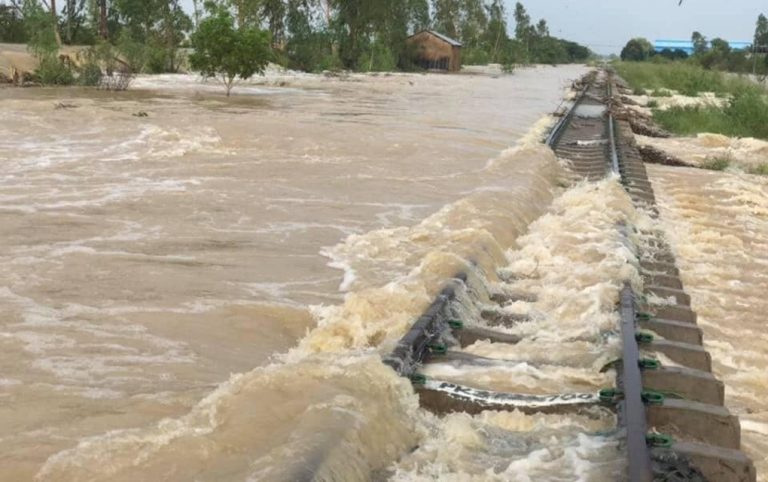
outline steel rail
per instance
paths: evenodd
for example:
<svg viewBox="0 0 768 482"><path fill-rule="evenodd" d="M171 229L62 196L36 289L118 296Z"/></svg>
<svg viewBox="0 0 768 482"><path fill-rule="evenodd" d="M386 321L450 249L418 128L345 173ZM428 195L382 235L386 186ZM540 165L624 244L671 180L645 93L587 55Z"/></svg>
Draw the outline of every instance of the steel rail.
<svg viewBox="0 0 768 482"><path fill-rule="evenodd" d="M619 163L618 153L617 151L614 118L610 112L608 116L608 121L610 144L610 148L611 164L612 170L616 175L621 175Z"/></svg>
<svg viewBox="0 0 768 482"><path fill-rule="evenodd" d="M639 365L640 354L637 342L635 325L636 321L635 294L630 285L626 283L621 291L620 302L622 353L622 368L617 380L619 387L623 390L624 398L620 405L619 423L626 429L626 446L628 461L628 482L650 482L652 478L651 460L646 439L647 429L645 407L642 394L643 387L641 371Z"/></svg>
<svg viewBox="0 0 768 482"><path fill-rule="evenodd" d="M617 386L623 391L623 399L619 405L619 424L626 430L626 446L628 462L627 474L629 482L651 482L653 478L651 459L647 441L647 426L645 404L643 398L643 384L640 366L640 354L637 339L635 293L629 283L625 283L620 293L620 316L622 348L622 368L617 374ZM612 77L608 73L607 84L609 112L607 120L608 124L611 166L613 172L623 178L620 167L617 143L617 134L611 109L613 100Z"/></svg>
<svg viewBox="0 0 768 482"><path fill-rule="evenodd" d="M552 148L554 148L559 141L563 131L573 118L576 108L583 99L586 93L594 81L593 79L589 79L585 86L578 95L568 110L554 126L545 140L545 144Z"/></svg>

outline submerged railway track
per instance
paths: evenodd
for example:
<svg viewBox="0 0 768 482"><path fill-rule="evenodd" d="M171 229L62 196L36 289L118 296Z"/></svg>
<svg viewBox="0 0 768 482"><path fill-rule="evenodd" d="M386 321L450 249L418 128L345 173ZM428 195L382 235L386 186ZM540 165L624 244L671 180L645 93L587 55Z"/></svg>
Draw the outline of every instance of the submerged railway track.
<svg viewBox="0 0 768 482"><path fill-rule="evenodd" d="M515 346L522 338L504 329L529 320L526 316L488 307L502 306L532 297L525 293L476 293L467 297L467 292L485 289L469 281L467 273L457 273L384 361L399 374L412 380L423 407L439 414L461 411L474 414L487 410L518 410L525 413L579 413L596 406L616 412L617 427L615 433L626 459L626 480L637 482L655 480L729 482L748 482L756 480L754 465L740 450L740 422L724 406L724 384L712 375L710 354L703 348L703 335L676 267L675 258L663 232L653 229L644 231L632 226L620 225L615 228L636 253L642 288L625 283L618 287L616 312L619 320L612 334L619 342L621 357L604 368L615 372L615 383L596 392L517 393L426 377L423 369L431 364L452 362L475 366L504 364L501 360L484 358L462 350L479 340ZM652 218L658 217L653 190L627 122L616 120L612 114L614 79L610 72L594 72L581 81L580 94L546 139L559 158L568 161L573 178L597 181L615 175L638 210L644 210ZM470 323L464 315L469 311L479 314L483 324Z"/></svg>

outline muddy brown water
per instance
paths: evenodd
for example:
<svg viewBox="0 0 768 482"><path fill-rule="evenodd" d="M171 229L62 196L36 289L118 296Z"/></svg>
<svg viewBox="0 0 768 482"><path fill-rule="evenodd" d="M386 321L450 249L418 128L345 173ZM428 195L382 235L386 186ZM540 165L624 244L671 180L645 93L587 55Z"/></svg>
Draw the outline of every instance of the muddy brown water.
<svg viewBox="0 0 768 482"><path fill-rule="evenodd" d="M692 298L692 307L698 314L698 322L704 332L705 347L712 355L714 372L726 385L726 406L740 418L743 450L754 460L759 480L768 480L768 404L765 397L768 390L768 349L768 333L765 328L768 301L765 296L768 280L768 177L751 175L738 172L717 172L694 169L648 165L648 172L656 193L663 225L677 258L685 288Z"/></svg>
<svg viewBox="0 0 768 482"><path fill-rule="evenodd" d="M285 87L245 85L230 99L188 77L143 78L132 92L113 94L73 89L0 89L0 163L0 374L0 480L270 479L295 477L292 467L310 471L322 459L331 461L328 469L351 477L385 468L424 437L423 418L410 387L377 361L439 289L441 280L472 262L491 271L505 261L504 251L551 202L560 170L551 153L537 142L570 81L586 71L583 67L524 69L511 76L454 76L424 75L333 79L305 76L287 79Z"/></svg>

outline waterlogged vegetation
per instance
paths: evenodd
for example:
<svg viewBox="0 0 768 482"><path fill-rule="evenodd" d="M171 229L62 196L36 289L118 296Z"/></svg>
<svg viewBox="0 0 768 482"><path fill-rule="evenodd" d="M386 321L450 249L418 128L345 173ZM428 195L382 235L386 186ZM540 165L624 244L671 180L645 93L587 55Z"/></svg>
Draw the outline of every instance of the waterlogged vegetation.
<svg viewBox="0 0 768 482"><path fill-rule="evenodd" d="M746 90L760 91L759 87L750 80L718 71L709 70L696 64L683 62L667 62L661 63L624 61L615 63L615 67L620 76L636 91L657 96L669 96L673 90L682 95L694 96L709 92L721 95L733 95Z"/></svg>
<svg viewBox="0 0 768 482"><path fill-rule="evenodd" d="M619 62L614 65L618 73L636 92L641 91L645 93L661 91L668 89L683 95L698 96L704 93L713 93L727 100L723 106L708 104L671 108L660 110L658 101L647 104L654 110L654 120L663 128L676 134L691 135L702 132L716 133L734 137L753 137L768 140L768 93L759 85L748 79L717 71L708 70L700 66L681 62L658 63L636 62Z"/></svg>
<svg viewBox="0 0 768 482"><path fill-rule="evenodd" d="M768 104L765 94L748 91L734 95L724 107L706 106L675 107L664 110L654 110L654 119L664 128L671 132L683 135L690 135L702 132L707 132L721 134L733 137L752 137L762 139L768 139Z"/></svg>
<svg viewBox="0 0 768 482"><path fill-rule="evenodd" d="M700 168L718 171L723 171L728 168L732 164L732 159L728 156L715 156L706 159L700 164Z"/></svg>
<svg viewBox="0 0 768 482"><path fill-rule="evenodd" d="M67 0L63 10L57 10L55 0L11 0L0 5L0 41L27 43L41 66L34 74L20 80L46 84L70 84L81 80L92 83L99 66L104 74L117 69L128 74L175 72L191 67L207 76L227 77L227 93L233 82L232 74L243 79L264 69L236 68L233 63L264 66L268 61L293 69L314 72L333 70L372 71L419 70L413 47L406 41L409 35L431 28L463 43L463 61L468 64L500 63L509 72L515 64L538 63L555 64L586 61L592 54L587 47L551 35L546 19L533 20L520 1L509 12L503 0L248 0L193 0L194 12L185 11L180 0ZM63 45L91 46L86 56L90 64L85 72L81 72L82 62L77 59L62 59L61 49ZM222 60L221 52L231 47L238 52L212 71L210 62L201 62L202 57L217 49L218 60ZM220 17L226 12L232 19L232 29L222 29L210 22L211 17ZM206 51L190 64L190 51L203 46ZM241 48L246 37L251 48Z"/></svg>

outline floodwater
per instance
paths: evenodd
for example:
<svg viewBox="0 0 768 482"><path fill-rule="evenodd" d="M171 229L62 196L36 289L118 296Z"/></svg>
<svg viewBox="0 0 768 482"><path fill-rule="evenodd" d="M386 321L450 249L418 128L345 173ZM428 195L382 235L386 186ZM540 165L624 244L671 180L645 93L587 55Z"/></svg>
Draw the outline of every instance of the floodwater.
<svg viewBox="0 0 768 482"><path fill-rule="evenodd" d="M614 439L599 434L615 422L607 413L561 419L508 414L438 419L419 409L412 387L379 361L452 274L471 270L482 283L500 283L496 270L528 270L528 254L538 256L539 280L521 288L556 292L572 302L549 306L547 296L530 308L546 326L574 323L561 334L592 341L610 321L616 286L630 275L617 267L625 261L613 224L632 215L615 180L596 187L575 186L550 208L551 201L565 190L562 167L539 141L570 82L585 72L584 67L522 69L511 76L404 75L334 79L302 75L242 86L230 100L189 77L141 78L132 92L116 94L70 89L0 89L0 375L0 480L297 480L313 472L329 480L356 480L372 474L409 480L433 477L527 479L589 477L601 466L619 467ZM579 387L598 387L604 380L587 375L611 340L590 345L592 350L565 369ZM605 225L558 239L554 234L594 216ZM528 348L533 353L564 340L554 336ZM564 277L561 263L573 261L580 276ZM608 196L618 205L600 218ZM481 344L470 349L504 358ZM539 218L529 238L515 241ZM567 351L584 354L577 340Z"/></svg>
<svg viewBox="0 0 768 482"><path fill-rule="evenodd" d="M760 482L768 480L768 377L765 370L768 365L768 334L766 327L768 272L768 177L734 172L723 173L686 168L648 166L649 177L654 185L664 227L677 258L685 288L692 298L692 304L705 335L705 347L712 353L714 373L726 384L726 406L739 417L741 423L742 449L754 460Z"/></svg>

